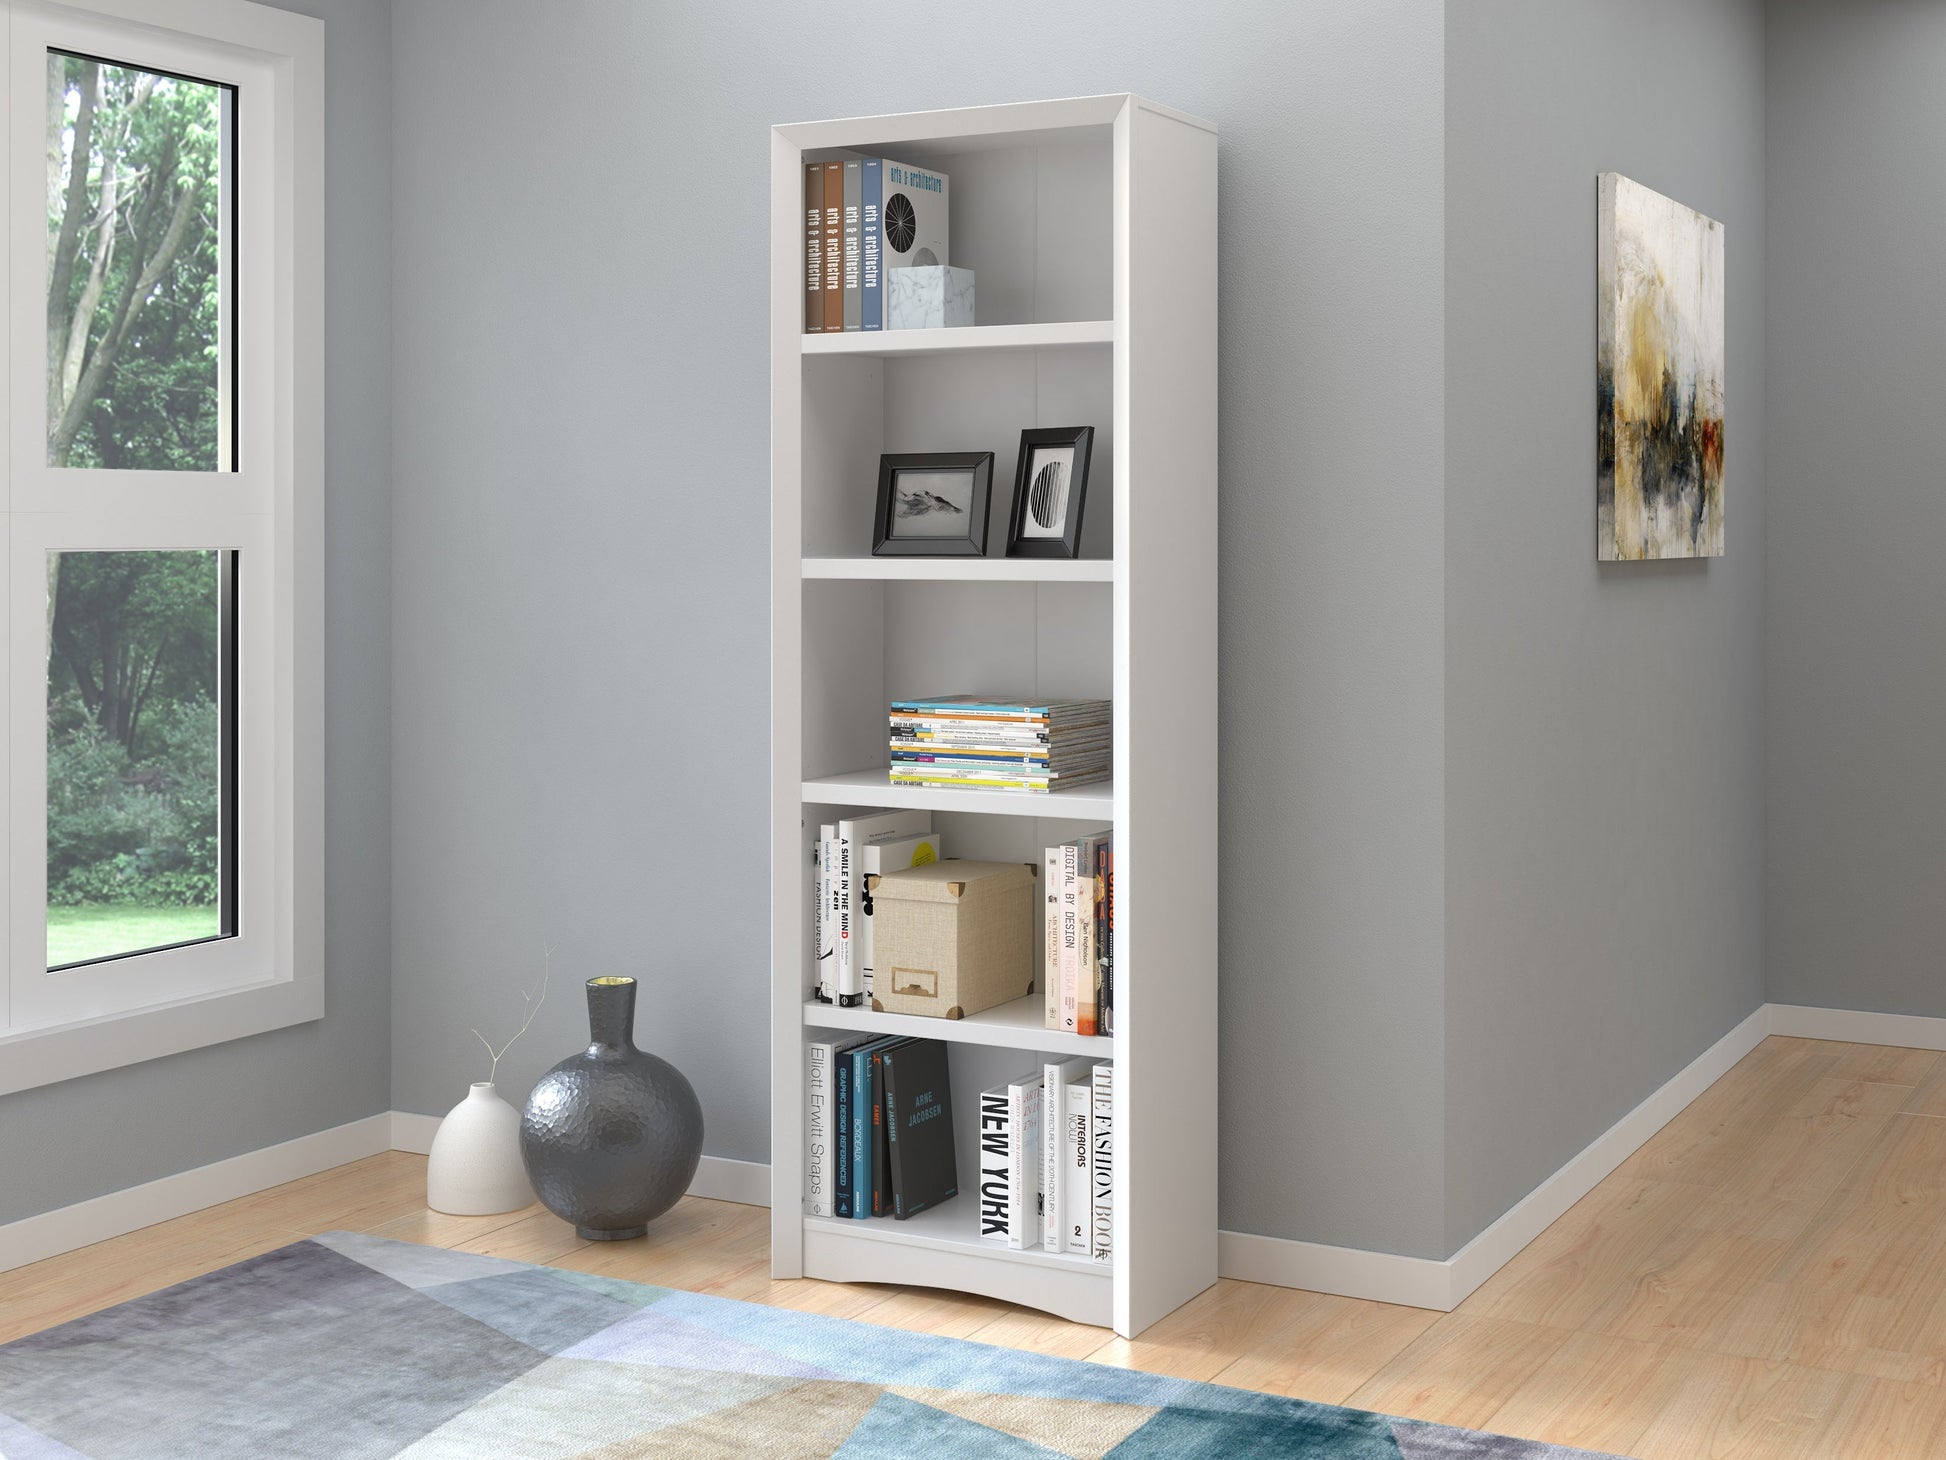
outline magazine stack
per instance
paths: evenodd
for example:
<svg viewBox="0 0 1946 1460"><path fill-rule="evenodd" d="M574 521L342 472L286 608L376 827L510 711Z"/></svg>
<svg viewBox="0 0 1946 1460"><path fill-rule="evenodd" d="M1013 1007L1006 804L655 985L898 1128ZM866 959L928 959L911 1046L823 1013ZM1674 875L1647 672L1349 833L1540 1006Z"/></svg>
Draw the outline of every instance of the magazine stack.
<svg viewBox="0 0 1946 1460"><path fill-rule="evenodd" d="M1112 720L1110 700L1039 700L967 694L893 701L889 712L892 784L1052 792L1108 780L1111 766Z"/></svg>

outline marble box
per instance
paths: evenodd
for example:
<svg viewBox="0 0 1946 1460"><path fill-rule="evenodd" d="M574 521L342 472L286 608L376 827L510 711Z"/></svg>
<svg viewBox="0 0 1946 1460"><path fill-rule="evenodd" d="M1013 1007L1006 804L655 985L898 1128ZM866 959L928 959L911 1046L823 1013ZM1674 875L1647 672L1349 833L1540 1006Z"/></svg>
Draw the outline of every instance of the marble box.
<svg viewBox="0 0 1946 1460"><path fill-rule="evenodd" d="M908 329L970 326L974 324L974 271L950 266L919 266L887 269L886 329Z"/></svg>

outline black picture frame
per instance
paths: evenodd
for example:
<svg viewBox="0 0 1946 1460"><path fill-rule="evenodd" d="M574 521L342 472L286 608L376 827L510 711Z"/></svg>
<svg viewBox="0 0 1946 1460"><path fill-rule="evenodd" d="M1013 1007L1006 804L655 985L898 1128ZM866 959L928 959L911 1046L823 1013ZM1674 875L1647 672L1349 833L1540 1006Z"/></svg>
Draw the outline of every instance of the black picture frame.
<svg viewBox="0 0 1946 1460"><path fill-rule="evenodd" d="M873 556L985 556L987 524L994 453L988 452L882 454L880 459L873 547ZM946 510L966 515L965 535L899 534L896 489L899 478L905 473L942 473L965 473L969 479L968 501L964 509L946 502Z"/></svg>
<svg viewBox="0 0 1946 1460"><path fill-rule="evenodd" d="M1022 432L1006 549L1007 557L1074 559L1078 558L1094 426L1027 429ZM1038 449L1065 446L1073 449L1072 467L1064 498L1059 535L1049 535L1049 524L1040 524L1037 535L1028 536L1030 503L1039 473L1030 471Z"/></svg>

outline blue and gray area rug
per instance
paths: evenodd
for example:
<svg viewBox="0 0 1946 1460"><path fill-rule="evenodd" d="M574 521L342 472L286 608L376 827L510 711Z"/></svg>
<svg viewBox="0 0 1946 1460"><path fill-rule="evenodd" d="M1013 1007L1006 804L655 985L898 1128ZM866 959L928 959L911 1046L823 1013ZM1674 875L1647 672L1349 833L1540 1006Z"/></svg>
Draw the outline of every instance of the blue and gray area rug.
<svg viewBox="0 0 1946 1460"><path fill-rule="evenodd" d="M1563 1460L1580 1452L1245 1391L341 1232L306 1241L0 1347L0 1455L9 1460L287 1459L620 1460L642 1457L882 1460L1016 1460L1113 1456L1118 1460L1241 1460L1245 1457L1325 1457L1340 1460Z"/></svg>

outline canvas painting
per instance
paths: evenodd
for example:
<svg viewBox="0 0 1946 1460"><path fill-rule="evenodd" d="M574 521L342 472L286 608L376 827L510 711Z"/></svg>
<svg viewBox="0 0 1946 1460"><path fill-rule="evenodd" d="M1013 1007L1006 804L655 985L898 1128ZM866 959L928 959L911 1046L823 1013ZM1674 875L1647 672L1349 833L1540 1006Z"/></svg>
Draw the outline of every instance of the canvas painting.
<svg viewBox="0 0 1946 1460"><path fill-rule="evenodd" d="M1598 227L1597 490L1599 559L1606 561L1722 556L1724 548L1724 225L1618 174L1600 176Z"/></svg>

